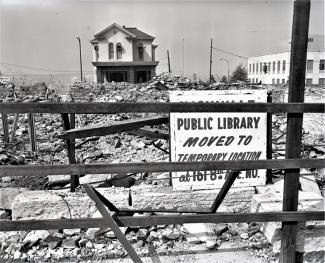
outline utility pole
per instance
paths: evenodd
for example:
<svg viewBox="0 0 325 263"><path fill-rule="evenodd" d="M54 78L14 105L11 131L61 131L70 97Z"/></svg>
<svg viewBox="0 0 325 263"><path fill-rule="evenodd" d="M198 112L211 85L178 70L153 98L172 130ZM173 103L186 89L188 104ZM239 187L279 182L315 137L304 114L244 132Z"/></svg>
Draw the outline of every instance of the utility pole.
<svg viewBox="0 0 325 263"><path fill-rule="evenodd" d="M209 78L209 83L211 83L212 79L212 42L213 44L212 40L213 41L211 37L210 53L210 63Z"/></svg>
<svg viewBox="0 0 325 263"><path fill-rule="evenodd" d="M168 66L168 72L171 73L171 69L170 62L169 50L167 50Z"/></svg>
<svg viewBox="0 0 325 263"><path fill-rule="evenodd" d="M183 40L183 75L185 78L185 74L184 63L185 58L184 57L184 48L185 50L184 43L184 37Z"/></svg>
<svg viewBox="0 0 325 263"><path fill-rule="evenodd" d="M82 66L82 62L81 47L81 41L79 35L76 36L78 37L76 37L78 41L79 45L79 50L80 64L80 70L81 82L83 82L83 77Z"/></svg>

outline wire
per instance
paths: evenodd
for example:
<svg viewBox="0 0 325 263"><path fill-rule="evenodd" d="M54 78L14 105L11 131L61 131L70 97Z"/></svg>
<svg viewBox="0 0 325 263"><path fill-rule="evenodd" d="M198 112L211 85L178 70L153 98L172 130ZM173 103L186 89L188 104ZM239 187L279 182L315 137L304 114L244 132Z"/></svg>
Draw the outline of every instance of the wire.
<svg viewBox="0 0 325 263"><path fill-rule="evenodd" d="M21 65L9 63L1 61L0 62L1 64L17 67L29 69L39 70L43 71L54 72L80 72L80 70L72 70L74 71L68 70L56 70L40 68L36 67L32 67Z"/></svg>

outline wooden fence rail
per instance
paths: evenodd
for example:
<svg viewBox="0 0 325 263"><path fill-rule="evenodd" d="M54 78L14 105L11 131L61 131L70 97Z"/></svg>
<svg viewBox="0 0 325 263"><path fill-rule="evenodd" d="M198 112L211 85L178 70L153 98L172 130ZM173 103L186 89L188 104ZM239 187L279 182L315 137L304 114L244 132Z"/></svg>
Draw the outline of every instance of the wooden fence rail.
<svg viewBox="0 0 325 263"><path fill-rule="evenodd" d="M0 103L0 113L57 113L96 114L111 114L121 112L154 112L158 113L181 112L258 112L281 113L285 112L298 113L325 113L325 104L321 103L202 103L184 103L182 102L172 103L112 103L92 102L94 103Z"/></svg>
<svg viewBox="0 0 325 263"><path fill-rule="evenodd" d="M186 163L182 162L158 162L136 163L101 164L79 164L57 165L22 165L0 166L0 177L7 176L42 176L47 175L70 174L78 175L89 174L112 173L134 173L157 172L195 171L214 170L241 170L264 169L283 169L306 168L321 168L325 167L325 159L287 159L283 160L267 160L245 161L200 162L190 162Z"/></svg>
<svg viewBox="0 0 325 263"><path fill-rule="evenodd" d="M140 216L115 216L116 221L119 226L140 227L146 227L154 225L184 224L185 223L219 223L254 222L269 222L284 221L288 222L297 221L318 220L325 220L325 213L322 211L280 212L241 213L210 213L186 215ZM62 229L87 228L107 227L102 218L78 218L70 219L66 219L27 220L3 221L0 225L0 231L14 231L37 230Z"/></svg>

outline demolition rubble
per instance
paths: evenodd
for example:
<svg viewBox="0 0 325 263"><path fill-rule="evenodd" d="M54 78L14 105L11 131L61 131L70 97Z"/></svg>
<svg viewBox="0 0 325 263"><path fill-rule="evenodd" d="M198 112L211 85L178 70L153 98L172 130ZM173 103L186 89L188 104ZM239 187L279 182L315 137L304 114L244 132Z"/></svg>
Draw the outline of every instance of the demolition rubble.
<svg viewBox="0 0 325 263"><path fill-rule="evenodd" d="M247 223L162 225L143 228L135 227L120 228L140 256L148 256L153 254L168 255L237 248L249 250L252 257L259 257L272 262L278 262L280 225L276 222L265 224L251 222ZM43 83L35 83L28 85L16 85L12 83L0 86L0 102L80 102L169 102L169 90L242 89L267 89L272 92L273 102L286 102L287 86L254 86L215 84L210 85L201 81L194 81L164 73L147 83L137 84L111 82L103 84L77 82L70 87L69 94L61 97ZM90 228L86 229L45 230L0 232L0 262L54 262L68 260L100 260L128 256L112 230L108 228ZM91 218L102 217L81 187L74 193L69 192L69 175L44 176L42 177L0 177L0 220L79 218L86 217ZM142 173L138 174L108 174L86 175L80 178L80 184L89 183L116 206L120 208L143 209L149 208L158 209L175 208L181 213L185 210L206 211L214 200L215 190L173 191L170 185L169 173ZM17 122L12 142L0 148L0 165L18 165L67 164L68 160L64 141L56 137L63 132L61 116L57 114L34 114L37 139L37 151L32 152L29 142L28 114L8 114L9 133L12 134L13 124ZM164 139L155 139L137 135L130 131L106 136L75 139L77 163L169 162L169 141ZM283 170L273 170L273 185L236 189L231 189L218 212L254 212L275 211L274 205L281 210L281 196L283 189ZM300 209L323 209L325 190L325 169L302 169L301 186L299 201ZM304 118L303 143L302 158L325 158L324 118L323 114L306 114ZM315 231L324 225L319 222L307 222L307 227L302 225L299 231L307 238L298 242L299 249L305 252L305 262L323 262L325 252L322 248L325 236L314 238ZM117 114L76 114L76 127L80 127L145 117L144 113L121 113ZM286 114L273 114L272 123L272 146L274 159L283 159L285 154ZM306 88L306 102L324 102L325 88ZM168 134L169 130L168 124L159 124L149 128ZM273 200L271 205L264 200ZM133 216L142 216L136 212Z"/></svg>

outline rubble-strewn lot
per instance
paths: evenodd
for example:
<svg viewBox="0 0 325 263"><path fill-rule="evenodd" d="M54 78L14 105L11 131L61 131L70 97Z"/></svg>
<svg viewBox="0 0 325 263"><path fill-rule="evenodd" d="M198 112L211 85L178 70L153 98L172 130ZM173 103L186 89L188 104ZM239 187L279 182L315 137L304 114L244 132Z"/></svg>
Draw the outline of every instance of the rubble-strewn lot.
<svg viewBox="0 0 325 263"><path fill-rule="evenodd" d="M249 249L252 256L264 258L270 262L278 262L277 253L270 243L265 225L251 222L238 224L194 224L153 226L146 228L121 228L132 245L140 255L190 253L207 250L219 250L237 247ZM0 262L39 262L44 261L53 262L66 259L75 261L91 259L91 261L126 256L125 251L110 229L64 229L66 230L5 232L0 232ZM43 218L100 217L99 213L80 187L75 194L68 193L70 187L66 182L56 183L57 180L69 179L69 175L50 176L30 177L26 178L4 177L0 178L0 220ZM168 102L168 91L175 89L226 89L231 87L216 84L210 85L199 81L194 82L167 74L162 74L148 83L139 84L119 83L96 84L92 83L76 83L71 87L68 95L61 98L49 90L42 84L19 87L10 84L0 88L1 102L8 102L81 101L116 102ZM146 138L126 133L121 133L100 137L93 137L85 139L76 139L76 158L78 163L110 163L131 162L168 161L169 144L167 140ZM20 114L13 148L0 147L0 165L49 164L68 163L64 142L55 137L63 131L60 115L35 114L35 123L38 142L36 153L29 151L28 142L28 119L26 114ZM156 200L150 194L164 194L163 199L174 198L176 206L177 199L172 196L168 189L169 185L169 174L163 173L120 175L124 179L118 180L112 174L86 175L80 178L81 183L91 183L95 186L117 206L122 207L141 205L149 199ZM303 158L324 158L325 148L324 114L307 114L304 119ZM286 127L285 114L274 114L272 122L273 132L273 158L284 158ZM76 115L76 127L143 117L143 113L124 114ZM310 169L302 172L313 175L309 181L301 180L302 191L318 191L324 195L325 174L323 169ZM247 87L237 84L231 88L267 88L272 91L274 103L286 101L286 87ZM306 88L306 102L324 102L324 88ZM304 259L313 262L323 262L324 251L306 255ZM262 194L263 189L245 189L245 197L240 196L238 201L249 200L254 193ZM199 196L204 199L210 192L192 192L200 207ZM281 181L284 171L273 171L274 181ZM165 124L152 127L168 132L169 127ZM9 114L8 121L11 130L15 116ZM251 208L245 203L237 211L246 211ZM235 206L226 200L223 209ZM70 204L69 209L65 210L66 201ZM31 208L30 199L36 200ZM236 191L230 194L236 196Z"/></svg>

